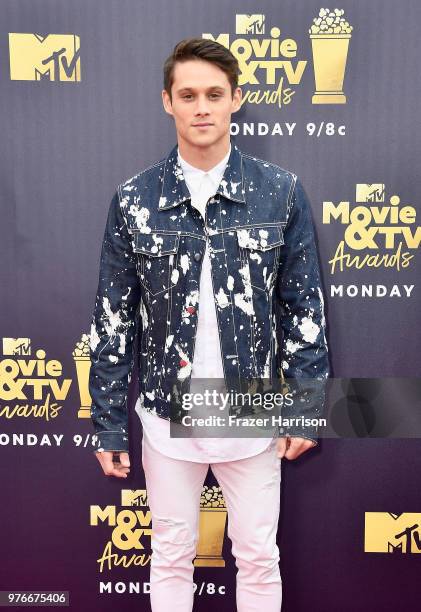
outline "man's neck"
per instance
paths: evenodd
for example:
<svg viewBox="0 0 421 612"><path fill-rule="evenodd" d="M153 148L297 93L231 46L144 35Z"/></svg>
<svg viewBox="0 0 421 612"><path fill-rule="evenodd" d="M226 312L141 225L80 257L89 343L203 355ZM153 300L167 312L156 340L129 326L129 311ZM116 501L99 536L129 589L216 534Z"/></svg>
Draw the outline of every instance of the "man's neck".
<svg viewBox="0 0 421 612"><path fill-rule="evenodd" d="M192 145L181 138L178 139L178 147L179 153L183 159L193 166L206 172L218 164L227 154L230 148L230 138L228 133L227 137L211 146L207 147L200 147Z"/></svg>

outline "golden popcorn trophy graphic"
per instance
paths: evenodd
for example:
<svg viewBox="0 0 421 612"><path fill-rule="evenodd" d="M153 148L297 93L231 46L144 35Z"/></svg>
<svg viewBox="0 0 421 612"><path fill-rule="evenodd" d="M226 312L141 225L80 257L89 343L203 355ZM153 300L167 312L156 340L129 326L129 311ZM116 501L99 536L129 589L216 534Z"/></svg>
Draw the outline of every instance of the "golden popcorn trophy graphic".
<svg viewBox="0 0 421 612"><path fill-rule="evenodd" d="M227 513L224 499L220 487L216 486L209 487L204 484L200 500L199 533L199 540L197 546L196 557L194 561L194 566L207 567L225 567L225 561L222 556L222 552Z"/></svg>
<svg viewBox="0 0 421 612"><path fill-rule="evenodd" d="M336 9L332 10L321 8L318 17L313 19L313 23L309 30L312 47L316 91L312 97L312 104L346 104L346 98L343 92L343 86L349 43L353 27L343 17L344 9Z"/></svg>
<svg viewBox="0 0 421 612"><path fill-rule="evenodd" d="M78 418L90 418L90 413L92 401L89 391L90 358L89 345L89 334L83 334L80 341L76 343L76 346L72 354L76 367L77 378L81 405L78 411Z"/></svg>

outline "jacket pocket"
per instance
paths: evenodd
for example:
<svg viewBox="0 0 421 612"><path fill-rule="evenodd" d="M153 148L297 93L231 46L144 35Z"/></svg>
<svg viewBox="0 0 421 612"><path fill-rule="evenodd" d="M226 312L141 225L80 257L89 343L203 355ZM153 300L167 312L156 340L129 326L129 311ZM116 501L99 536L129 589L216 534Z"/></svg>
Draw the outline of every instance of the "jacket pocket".
<svg viewBox="0 0 421 612"><path fill-rule="evenodd" d="M134 251L137 255L139 259L139 278L140 282L150 294L155 295L168 290L171 284L171 276L175 267L179 238L178 234L170 234L158 232L152 232L148 234L137 232L134 235Z"/></svg>
<svg viewBox="0 0 421 612"><path fill-rule="evenodd" d="M252 286L263 291L269 291L273 285L276 277L277 269L279 262L280 250L284 242L282 227L278 225L276 226L259 226L237 229L236 231L240 255L243 265L248 265L250 273L250 281Z"/></svg>

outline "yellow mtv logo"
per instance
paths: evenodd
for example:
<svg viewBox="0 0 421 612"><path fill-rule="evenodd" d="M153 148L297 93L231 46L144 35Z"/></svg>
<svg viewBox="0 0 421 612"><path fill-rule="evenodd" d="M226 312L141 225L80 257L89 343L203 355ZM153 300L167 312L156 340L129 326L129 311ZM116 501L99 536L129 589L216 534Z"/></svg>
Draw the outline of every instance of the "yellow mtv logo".
<svg viewBox="0 0 421 612"><path fill-rule="evenodd" d="M121 506L147 506L147 493L145 489L141 490L122 489L121 494Z"/></svg>
<svg viewBox="0 0 421 612"><path fill-rule="evenodd" d="M30 338L8 338L4 337L2 344L2 349L3 355L31 355L31 342Z"/></svg>
<svg viewBox="0 0 421 612"><path fill-rule="evenodd" d="M421 513L408 513L396 514L384 512L365 512L365 541L364 548L365 552L400 553L421 553Z"/></svg>
<svg viewBox="0 0 421 612"><path fill-rule="evenodd" d="M384 202L385 192L385 184L356 184L356 202Z"/></svg>
<svg viewBox="0 0 421 612"><path fill-rule="evenodd" d="M254 14L250 15L246 14L236 14L235 30L236 34L264 34L265 30L265 16L262 14Z"/></svg>
<svg viewBox="0 0 421 612"><path fill-rule="evenodd" d="M9 33L10 80L42 80L75 82L81 80L80 67L80 38L73 34L50 34L46 36L30 33Z"/></svg>

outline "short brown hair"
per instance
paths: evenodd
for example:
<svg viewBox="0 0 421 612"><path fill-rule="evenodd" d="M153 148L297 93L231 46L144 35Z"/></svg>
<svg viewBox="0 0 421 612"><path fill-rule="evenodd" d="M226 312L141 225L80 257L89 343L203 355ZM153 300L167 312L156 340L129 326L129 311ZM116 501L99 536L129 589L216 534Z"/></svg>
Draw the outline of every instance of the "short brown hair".
<svg viewBox="0 0 421 612"><path fill-rule="evenodd" d="M231 96L233 97L234 91L238 85L238 78L240 71L238 61L231 51L218 42L212 40L195 37L184 39L176 44L171 55L166 60L164 64L164 88L169 95L172 102L171 90L174 78L174 69L176 62L181 62L193 59L202 59L215 64L226 73L231 86Z"/></svg>

